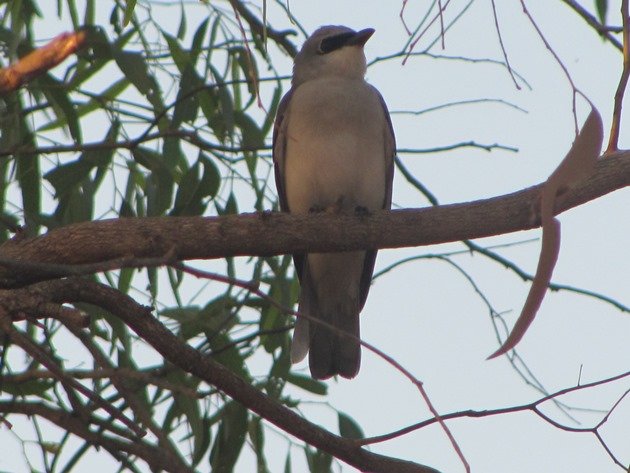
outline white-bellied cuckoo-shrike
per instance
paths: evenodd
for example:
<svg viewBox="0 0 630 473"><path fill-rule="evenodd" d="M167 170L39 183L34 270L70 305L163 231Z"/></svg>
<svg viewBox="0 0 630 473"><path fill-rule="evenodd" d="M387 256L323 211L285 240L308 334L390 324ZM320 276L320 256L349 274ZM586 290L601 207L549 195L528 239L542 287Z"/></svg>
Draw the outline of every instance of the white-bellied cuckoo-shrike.
<svg viewBox="0 0 630 473"><path fill-rule="evenodd" d="M297 214L327 210L341 213L368 212L391 207L395 139L387 107L380 93L365 81L366 63L363 47L373 33L374 29L365 29L358 32L343 26L324 26L315 31L306 41L295 58L291 88L279 104L273 136L273 152L276 180L281 210ZM360 367L359 314L365 303L370 287L377 250L292 255L300 282L299 313L328 324L335 329L304 317L297 318L291 351L292 362L299 362L309 353L310 372L314 378L324 379L338 374L347 378L355 377Z"/></svg>

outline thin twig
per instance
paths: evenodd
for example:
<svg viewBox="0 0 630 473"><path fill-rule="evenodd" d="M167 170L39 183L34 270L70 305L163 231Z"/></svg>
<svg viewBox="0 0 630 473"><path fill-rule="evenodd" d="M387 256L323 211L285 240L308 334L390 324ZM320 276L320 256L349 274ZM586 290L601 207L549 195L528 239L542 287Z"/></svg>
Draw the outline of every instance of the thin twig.
<svg viewBox="0 0 630 473"><path fill-rule="evenodd" d="M464 105L479 104L486 104L488 103L504 105L524 113L528 113L528 111L516 104L503 99L495 98L483 98L479 99L474 99L460 100L444 103L423 109L419 110L390 110L391 115L397 114L402 115L412 115L416 116L431 112L437 111L443 109Z"/></svg>
<svg viewBox="0 0 630 473"><path fill-rule="evenodd" d="M409 45L407 53L403 61L403 66L406 62L415 48L415 47L420 40L433 24L437 20L442 18L442 13L448 6L451 0L447 0L443 6L440 1L438 7L438 12L433 18L426 26L416 37Z"/></svg>
<svg viewBox="0 0 630 473"><path fill-rule="evenodd" d="M606 416L592 428L577 428L565 426L554 421L544 414L537 407L546 402L570 393L600 386L618 381L625 378L630 377L630 371L594 382L563 389L547 395L531 403L502 408L479 411L472 410L460 411L441 416L445 420L449 420L467 418L480 418L526 411L531 411L535 413L546 421L551 422L557 428L574 432L588 432L595 433L609 418L611 413L620 403L623 398L627 395L628 390L619 398L607 412ZM367 438L357 441L362 445L367 445L381 442L393 439L436 423L437 419L431 418L387 434Z"/></svg>
<svg viewBox="0 0 630 473"><path fill-rule="evenodd" d="M605 25L601 24L594 15L593 15L575 0L561 0L572 9L594 29L597 33L605 38L616 48L620 51L623 51L623 46L611 33L611 29Z"/></svg>
<svg viewBox="0 0 630 473"><path fill-rule="evenodd" d="M10 319L3 314L0 314L0 329L9 336L12 341L49 370L54 373L59 381L77 391L94 402L96 406L103 409L107 412L114 418L119 420L130 429L139 437L146 435L146 432L134 422L126 417L120 410L86 387L65 373L63 371L42 348L37 345L29 338L21 332L14 328Z"/></svg>
<svg viewBox="0 0 630 473"><path fill-rule="evenodd" d="M572 89L572 108L574 123L575 135L577 136L579 132L578 120L576 106L576 97L578 94L590 103L591 103L587 96L577 88L567 68L550 44L529 11L525 3L525 0L520 0L521 2L523 12L534 28L547 49L551 54L564 73Z"/></svg>
<svg viewBox="0 0 630 473"><path fill-rule="evenodd" d="M623 100L627 86L630 73L630 23L629 0L622 0L621 11L623 26L623 68L616 92L614 98L614 106L611 129L608 146L605 154L613 153L619 149L618 145L622 116L622 110Z"/></svg>
<svg viewBox="0 0 630 473"><path fill-rule="evenodd" d="M490 152L494 150L501 150L513 152L518 152L518 148L507 145L503 145L498 143L488 144L479 143L472 141L467 141L439 147L419 149L415 148L398 148L396 153L417 154L428 154L454 150L462 148L475 148Z"/></svg>
<svg viewBox="0 0 630 473"><path fill-rule="evenodd" d="M500 28L496 7L495 0L491 0L493 16L498 39L503 55L505 61L506 67L510 75L517 90L522 90L516 79L512 71L507 52L504 45Z"/></svg>

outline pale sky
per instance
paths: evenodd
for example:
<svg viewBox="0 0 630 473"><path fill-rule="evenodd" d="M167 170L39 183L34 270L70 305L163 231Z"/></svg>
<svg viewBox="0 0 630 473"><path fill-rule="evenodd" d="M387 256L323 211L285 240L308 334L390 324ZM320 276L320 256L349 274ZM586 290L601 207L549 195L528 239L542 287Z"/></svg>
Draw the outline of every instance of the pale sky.
<svg viewBox="0 0 630 473"><path fill-rule="evenodd" d="M381 62L368 70L367 79L381 91L391 111L422 110L451 102L487 99L503 100L524 109L493 102L457 106L417 116L392 114L399 148L433 148L471 140L485 144L497 143L517 148L519 153L465 148L446 153L400 155L405 165L444 203L468 201L512 192L544 181L566 154L574 138L570 87L560 68L545 48L517 2L496 2L504 44L513 68L533 87L516 90L506 68L492 64L413 57L404 67L399 59ZM486 306L463 276L445 262L427 258L399 267L375 281L362 316L362 337L393 357L421 380L440 414L469 409L493 409L531 402L542 396L524 383L505 358L485 360L498 346ZM517 349L527 366L550 392L576 385L580 371L583 384L630 370L630 317L602 302L566 292L548 294L538 316ZM620 473L593 435L560 431L528 412L481 419L465 419L448 422L473 471L488 473L570 472ZM553 281L599 292L629 305L630 264L628 204L630 193L627 188L561 215L563 241ZM309 419L337 432L336 414L326 403L352 416L369 436L380 435L432 417L419 394L401 374L364 349L361 371L355 380L330 381L327 399L293 392L315 402L301 409ZM529 9L551 45L569 70L576 85L591 99L603 116L607 141L614 93L620 72L621 54L605 43L561 2L528 1ZM367 61L399 51L407 37L399 16L401 3L369 0L317 1L292 0L290 9L309 33L322 24L343 24L356 29L372 27L377 30L366 46ZM502 60L489 1L475 1L461 19L445 36L445 51L437 44L430 50L433 54ZM503 313L511 328L530 288L514 274L480 255L461 255L452 259L468 272L496 310ZM371 446L372 451L426 464L443 472L462 472L463 467L440 427L432 426L394 440ZM630 400L625 399L602 432L610 448L624 464L630 463L629 429ZM622 382L561 399L574 407L607 410L630 386L628 378ZM376 271L404 257L465 249L460 243L430 247L380 251ZM532 274L536 268L540 241L497 250ZM397 174L394 186L394 205L402 207L423 207L429 204ZM274 472L283 470L288 445L269 430L267 436L269 468ZM538 230L480 240L481 245L512 243L541 237ZM424 0L408 0L405 18L412 28L431 2ZM277 28L291 27L277 3L269 2L268 21ZM23 461L0 457L0 471L26 471ZM550 403L544 412L566 425L580 428ZM293 472L305 471L303 451L292 446ZM447 21L470 2L451 0L446 14ZM600 416L573 410L572 415L588 426ZM236 471L254 471L253 455L244 455ZM93 473L111 471L112 462L95 459ZM275 63L280 74L291 74L291 62L284 57ZM437 35L434 27L415 48L421 52ZM578 101L578 120L582 123L588 111L586 103ZM630 145L627 127L622 128L621 147ZM0 429L0 445L13 440ZM612 2L609 15L618 15L618 2ZM353 472L352 468L342 463L334 471ZM195 31L194 16L189 16L189 31ZM306 373L306 363L296 367Z"/></svg>

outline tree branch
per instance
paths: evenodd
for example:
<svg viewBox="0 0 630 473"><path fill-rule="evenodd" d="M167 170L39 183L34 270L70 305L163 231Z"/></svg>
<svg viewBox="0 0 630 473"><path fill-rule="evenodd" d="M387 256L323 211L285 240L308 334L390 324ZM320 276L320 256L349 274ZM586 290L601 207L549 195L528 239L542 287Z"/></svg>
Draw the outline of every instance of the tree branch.
<svg viewBox="0 0 630 473"><path fill-rule="evenodd" d="M265 255L295 253L310 251L346 251L367 248L391 248L428 245L491 236L540 227L540 198L541 184L506 195L470 202L427 208L376 212L368 217L351 215L262 213L203 218L191 217L126 218L80 223L53 230L39 237L8 242L0 248L0 287L13 287L40 280L64 276L68 265L102 263L108 270L115 269L110 260L121 259L117 267L135 266L133 258L205 259L243 255ZM598 162L594 174L557 198L554 213L558 214L619 189L630 185L630 151L610 155ZM48 271L42 271L41 263L55 265Z"/></svg>
<svg viewBox="0 0 630 473"><path fill-rule="evenodd" d="M15 63L8 67L0 69L0 96L6 94L15 90L25 83L53 68L82 47L86 40L87 36L84 31L69 33L63 33L59 35L46 45L40 48L34 50Z"/></svg>
<svg viewBox="0 0 630 473"><path fill-rule="evenodd" d="M575 0L561 0L573 10L590 26L599 34L604 37L616 48L621 52L623 49L623 45L611 34L610 30L607 26L600 23L596 17L583 7Z"/></svg>
<svg viewBox="0 0 630 473"><path fill-rule="evenodd" d="M359 469L374 472L392 472L437 473L434 469L411 462L372 453L360 447L356 441L337 436L305 419L260 391L226 367L201 353L174 335L151 314L151 309L140 305L131 298L112 288L84 279L73 278L39 283L29 287L29 291L42 299L47 299L59 303L83 302L93 304L106 310L118 317L172 364L218 388L250 410L292 435L314 446Z"/></svg>

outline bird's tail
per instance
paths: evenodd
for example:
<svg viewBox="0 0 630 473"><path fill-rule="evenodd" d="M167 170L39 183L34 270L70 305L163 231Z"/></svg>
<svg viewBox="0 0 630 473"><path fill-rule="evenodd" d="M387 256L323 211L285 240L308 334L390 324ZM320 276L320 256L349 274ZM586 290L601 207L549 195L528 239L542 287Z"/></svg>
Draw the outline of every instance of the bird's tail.
<svg viewBox="0 0 630 473"><path fill-rule="evenodd" d="M311 373L314 379L325 379L338 374L345 378L352 378L356 376L359 370L361 352L359 338L359 315L357 311L351 313L344 313L336 312L331 314L323 313L321 319L331 324L336 330L312 322L310 329L311 333L309 363Z"/></svg>
<svg viewBox="0 0 630 473"><path fill-rule="evenodd" d="M312 279L307 263L301 279L301 289L299 305L299 313L321 321L328 325L320 324L305 317L298 317L292 343L291 358L294 363L302 360L309 352L309 363L311 374L315 379L325 379L338 374L346 378L352 378L357 375L360 365L361 351L359 338L360 334L359 321L359 307L357 299L344 294L340 297L332 291L328 291L328 297L318 297L318 293L327 288L318 287Z"/></svg>

